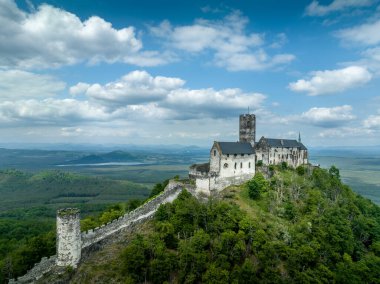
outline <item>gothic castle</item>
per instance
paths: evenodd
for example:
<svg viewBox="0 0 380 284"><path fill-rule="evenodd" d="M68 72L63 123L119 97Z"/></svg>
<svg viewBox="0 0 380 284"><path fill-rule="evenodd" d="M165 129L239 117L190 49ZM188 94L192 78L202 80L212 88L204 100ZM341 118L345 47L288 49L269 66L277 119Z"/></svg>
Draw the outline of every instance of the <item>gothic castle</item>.
<svg viewBox="0 0 380 284"><path fill-rule="evenodd" d="M197 191L209 194L213 191L221 190L230 185L238 185L250 179L254 176L256 168L256 163L260 161L264 165L276 165L285 162L290 166L295 167L308 163L308 157L307 148L301 143L301 139L296 140L280 139L275 139L262 137L256 144L256 118L254 114L244 114L240 115L239 126L239 142L219 142L215 141L210 151L210 159L208 163L202 164L195 164L190 167L189 176L195 183Z"/></svg>

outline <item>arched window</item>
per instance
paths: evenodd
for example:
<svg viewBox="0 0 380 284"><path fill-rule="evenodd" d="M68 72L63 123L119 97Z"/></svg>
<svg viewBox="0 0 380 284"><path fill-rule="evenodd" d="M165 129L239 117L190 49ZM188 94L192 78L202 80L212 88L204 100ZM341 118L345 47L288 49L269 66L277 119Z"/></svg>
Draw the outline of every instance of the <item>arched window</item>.
<svg viewBox="0 0 380 284"><path fill-rule="evenodd" d="M216 150L214 148L214 156L216 156Z"/></svg>
<svg viewBox="0 0 380 284"><path fill-rule="evenodd" d="M235 162L234 167L236 170L237 166L237 163Z"/></svg>

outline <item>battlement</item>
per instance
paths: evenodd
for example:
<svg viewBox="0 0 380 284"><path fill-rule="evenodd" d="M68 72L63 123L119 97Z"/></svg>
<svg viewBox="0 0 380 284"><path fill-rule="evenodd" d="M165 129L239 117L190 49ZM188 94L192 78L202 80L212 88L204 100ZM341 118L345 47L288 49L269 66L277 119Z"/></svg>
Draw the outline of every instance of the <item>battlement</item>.
<svg viewBox="0 0 380 284"><path fill-rule="evenodd" d="M21 277L9 281L9 283L33 283L47 273L57 266L69 266L76 267L80 260L82 250L107 238L112 237L117 233L133 225L143 222L148 219L153 217L159 206L166 203L174 201L184 188L184 183L171 180L163 192L134 210L106 224L91 230L80 233L80 213L79 209L73 208L62 209L57 211L57 254L49 258L42 258L40 263L37 263L28 273Z"/></svg>

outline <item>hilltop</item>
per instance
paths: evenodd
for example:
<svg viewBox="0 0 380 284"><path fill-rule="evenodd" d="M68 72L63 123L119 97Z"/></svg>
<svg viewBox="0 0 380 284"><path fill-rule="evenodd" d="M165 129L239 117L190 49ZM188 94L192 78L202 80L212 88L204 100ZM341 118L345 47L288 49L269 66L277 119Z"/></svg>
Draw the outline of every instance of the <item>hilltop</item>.
<svg viewBox="0 0 380 284"><path fill-rule="evenodd" d="M76 271L70 270L65 274L66 281L73 283L161 283L165 281L173 283L324 283L380 283L380 208L370 201L356 194L347 186L341 182L338 169L333 167L328 171L317 167L311 172L301 167L296 170L278 166L265 172L270 176L266 181L260 173L252 180L241 186L232 186L224 190L219 197L210 199L206 202L201 202L185 191L171 204L161 205L153 220L121 235L111 243L87 256ZM51 282L52 278L45 278L42 283Z"/></svg>

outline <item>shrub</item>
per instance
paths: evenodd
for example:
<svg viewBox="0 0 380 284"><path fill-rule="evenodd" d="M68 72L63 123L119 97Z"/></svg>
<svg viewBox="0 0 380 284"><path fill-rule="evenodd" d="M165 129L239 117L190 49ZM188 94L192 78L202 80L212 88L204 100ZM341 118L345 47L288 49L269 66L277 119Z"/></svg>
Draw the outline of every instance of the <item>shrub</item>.
<svg viewBox="0 0 380 284"><path fill-rule="evenodd" d="M286 170L288 167L287 163L286 162L282 162L281 164L281 168L282 170Z"/></svg>
<svg viewBox="0 0 380 284"><path fill-rule="evenodd" d="M261 173L256 173L253 179L249 180L247 186L248 184L248 193L250 198L253 199L257 199L260 197L261 193L267 191L268 189L268 183L267 181Z"/></svg>
<svg viewBox="0 0 380 284"><path fill-rule="evenodd" d="M296 169L297 174L301 176L303 176L305 173L305 168L302 166L298 166Z"/></svg>
<svg viewBox="0 0 380 284"><path fill-rule="evenodd" d="M340 179L340 174L339 170L336 166L332 165L329 170L329 173L331 177L336 177L334 178Z"/></svg>

